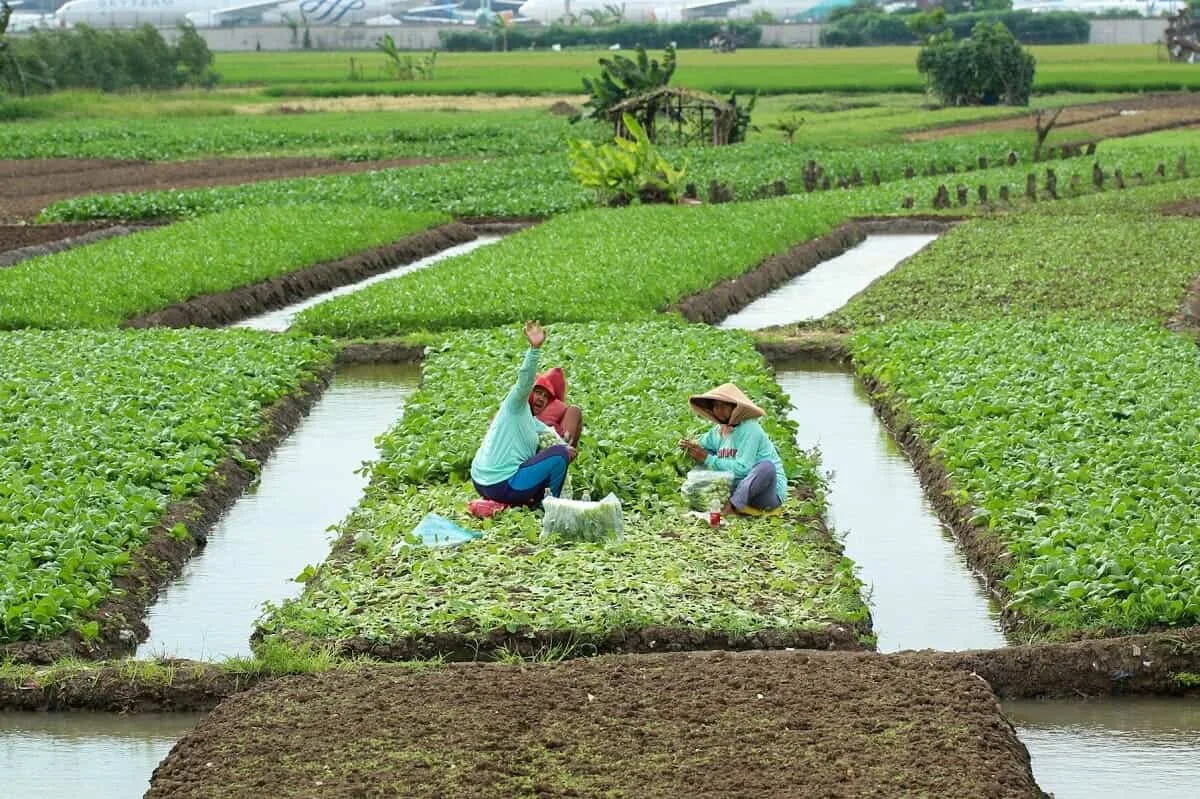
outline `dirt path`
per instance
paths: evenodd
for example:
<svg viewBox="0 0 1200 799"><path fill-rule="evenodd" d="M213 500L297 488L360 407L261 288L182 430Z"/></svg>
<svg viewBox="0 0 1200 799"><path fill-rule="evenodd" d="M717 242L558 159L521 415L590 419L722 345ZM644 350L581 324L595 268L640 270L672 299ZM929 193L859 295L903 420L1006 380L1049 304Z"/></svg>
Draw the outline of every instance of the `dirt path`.
<svg viewBox="0 0 1200 799"><path fill-rule="evenodd" d="M850 658L833 653L796 652L587 658L564 663L527 665L463 664L417 672L375 667L280 679L227 700L178 743L156 771L147 797L385 797L685 797L692 799L727 797L1042 797L1030 772L1029 755L1002 714L986 682L964 670L932 668L874 656Z"/></svg>
<svg viewBox="0 0 1200 799"><path fill-rule="evenodd" d="M319 158L227 158L164 163L110 159L52 159L0 160L0 222L30 221L49 204L62 199L92 194L158 190L234 184L315 175L357 172L443 162L450 159L412 158L365 162L351 162Z"/></svg>
<svg viewBox="0 0 1200 799"><path fill-rule="evenodd" d="M1060 143L1066 140L1079 140L1123 137L1164 129L1200 125L1200 92L1182 93L1148 94L1143 96L1066 107L1060 114L1054 130L1052 143ZM1033 130L1032 112L1019 117L955 125L910 133L905 138L910 141L932 140L968 134L1021 129Z"/></svg>

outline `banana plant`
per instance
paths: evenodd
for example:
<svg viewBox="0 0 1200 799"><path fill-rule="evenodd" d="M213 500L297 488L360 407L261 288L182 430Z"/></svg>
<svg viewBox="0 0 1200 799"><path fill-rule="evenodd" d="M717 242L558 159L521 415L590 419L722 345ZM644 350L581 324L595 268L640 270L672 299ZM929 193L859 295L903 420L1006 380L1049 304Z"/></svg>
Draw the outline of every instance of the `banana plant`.
<svg viewBox="0 0 1200 799"><path fill-rule="evenodd" d="M661 155L638 120L630 114L622 114L622 121L629 138L617 135L611 143L598 146L588 141L568 140L572 172L583 187L596 189L602 201L611 204L626 204L637 196L650 196L663 197L670 202L676 202L683 189L687 163L677 169Z"/></svg>

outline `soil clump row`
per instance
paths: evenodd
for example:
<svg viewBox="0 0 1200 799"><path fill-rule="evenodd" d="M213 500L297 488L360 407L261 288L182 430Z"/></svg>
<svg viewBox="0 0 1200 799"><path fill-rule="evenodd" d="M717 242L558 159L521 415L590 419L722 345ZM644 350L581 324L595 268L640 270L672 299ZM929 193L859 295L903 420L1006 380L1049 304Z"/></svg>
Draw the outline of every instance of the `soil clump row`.
<svg viewBox="0 0 1200 799"><path fill-rule="evenodd" d="M300 797L433 796L511 797L524 796L853 797L911 795L1032 798L1044 796L1032 778L1029 757L985 682L965 671L911 666L899 660L862 656L852 662L823 654L708 654L594 658L535 665L464 664L419 671L372 667L285 678L258 686L223 703L182 739L155 772L148 797L296 796Z"/></svg>
<svg viewBox="0 0 1200 799"><path fill-rule="evenodd" d="M931 679L946 670L966 671L986 680L997 697L1008 699L1101 698L1115 696L1196 696L1200 690L1179 675L1200 673L1200 628L1192 627L1171 632L1050 644L1030 644L993 649L950 652L927 650L890 653L806 650L758 650L724 653L741 657L770 656L782 658L799 670L814 657L852 671L861 663L876 659L898 661L905 669L924 670ZM170 658L137 669L119 662L102 662L60 669L47 667L18 680L0 680L0 711L62 711L155 712L210 711L226 698L278 676L263 672L244 673L212 663ZM424 664L376 664L355 668L435 668L435 662ZM710 649L677 654L705 658L721 654ZM631 655L603 655L599 658L635 657Z"/></svg>

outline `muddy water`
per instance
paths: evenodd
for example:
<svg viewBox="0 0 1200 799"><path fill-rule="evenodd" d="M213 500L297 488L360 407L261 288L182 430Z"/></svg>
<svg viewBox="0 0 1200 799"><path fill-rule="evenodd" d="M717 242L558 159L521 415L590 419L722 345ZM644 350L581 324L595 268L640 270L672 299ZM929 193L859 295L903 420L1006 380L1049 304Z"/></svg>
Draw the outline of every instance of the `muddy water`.
<svg viewBox="0 0 1200 799"><path fill-rule="evenodd" d="M1169 698L1117 698L1087 702L1056 701L1052 702L1007 701L1002 706L1031 755L1034 776L1041 788L1059 799L1190 799L1200 794L1200 700Z"/></svg>
<svg viewBox="0 0 1200 799"><path fill-rule="evenodd" d="M151 774L176 741L194 726L203 715L189 713L121 715L104 713L0 713L0 796L24 799L128 799L142 796L148 788Z"/></svg>
<svg viewBox="0 0 1200 799"><path fill-rule="evenodd" d="M324 561L331 542L326 528L342 519L358 500L366 479L354 471L376 455L374 440L400 418L405 400L419 383L419 369L414 366L359 366L342 368L311 412L266 462L257 489L244 494L212 531L206 548L191 558L179 578L170 585L147 615L150 636L136 652L139 659L163 654L194 659L219 659L227 656L249 654L249 637L264 600L278 601L298 594L302 586L292 580L306 565Z"/></svg>
<svg viewBox="0 0 1200 799"><path fill-rule="evenodd" d="M308 308L338 296L355 292L375 283L397 277L407 273L423 269L450 258L470 252L499 240L500 236L481 236L475 240L443 250L433 255L368 278L356 283L346 285L282 308L241 321L233 326L278 332L286 331L297 314Z"/></svg>
<svg viewBox="0 0 1200 799"><path fill-rule="evenodd" d="M910 464L876 416L863 391L846 367L815 363L777 369L777 380L792 400L791 417L799 423L797 443L803 448L819 447L823 469L834 472L830 481L830 522L839 535L844 536L847 555L859 565L859 575L866 584L880 652L915 649L957 650L1005 646L997 614L980 582L971 574L950 533L942 527Z"/></svg>
<svg viewBox="0 0 1200 799"><path fill-rule="evenodd" d="M834 258L824 262L727 318L720 326L729 329L759 329L774 325L819 318L836 310L878 278L890 271L900 262L918 251L938 237L932 235L871 235L857 246Z"/></svg>

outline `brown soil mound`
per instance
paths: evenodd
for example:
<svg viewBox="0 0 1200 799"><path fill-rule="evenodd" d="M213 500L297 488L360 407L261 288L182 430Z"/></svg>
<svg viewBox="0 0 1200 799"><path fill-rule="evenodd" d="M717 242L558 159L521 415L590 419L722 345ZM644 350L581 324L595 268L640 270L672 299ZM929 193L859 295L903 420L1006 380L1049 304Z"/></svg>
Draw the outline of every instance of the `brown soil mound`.
<svg viewBox="0 0 1200 799"><path fill-rule="evenodd" d="M1080 140L1124 137L1159 130L1200 124L1200 93L1193 92L1138 95L1122 99L1065 107L1059 116L1054 129L1058 140L1068 136ZM912 132L905 137L911 141L931 140L974 133L1006 130L1033 129L1032 111L1019 116L983 122L974 122Z"/></svg>
<svg viewBox="0 0 1200 799"><path fill-rule="evenodd" d="M477 236L471 227L458 223L452 223L409 236L394 243L335 261L315 265L249 286L217 294L201 296L127 321L126 326L139 328L163 326L168 327L219 327L274 309L281 308L340 286L360 281L368 277L429 256L455 245L473 240Z"/></svg>
<svg viewBox="0 0 1200 799"><path fill-rule="evenodd" d="M557 115L572 116L579 114L579 109L570 103L562 101L557 101L548 108L549 113Z"/></svg>
<svg viewBox="0 0 1200 799"><path fill-rule="evenodd" d="M412 158L365 162L348 162L325 158L228 158L163 163L104 159L36 159L0 161L0 222L30 220L54 201L88 194L192 188L326 174L356 172L442 162L450 159Z"/></svg>
<svg viewBox="0 0 1200 799"><path fill-rule="evenodd" d="M841 658L848 670L855 670L864 659L896 660L906 670L922 670L932 676L948 671L971 672L986 680L997 695L1006 698L1067 698L1142 695L1195 695L1200 692L1179 676L1200 673L1200 627L1172 632L1068 643L1028 645L960 652L917 651L882 655L871 653L808 652L803 655L822 657L832 663ZM156 667L130 668L122 662L40 669L23 680L0 680L0 711L49 711L80 710L128 712L207 711L239 691L275 678L268 673L238 674L211 664L174 658ZM776 656L795 658L801 654L775 651ZM692 653L698 658L712 658L713 652Z"/></svg>
<svg viewBox="0 0 1200 799"><path fill-rule="evenodd" d="M907 667L903 662L869 655L854 659L800 652L609 657L525 666L466 664L415 673L381 666L288 678L260 686L225 702L182 739L155 772L147 797L501 797L528 796L781 797L1043 797L1032 777L1028 755L984 681L964 671Z"/></svg>
<svg viewBox="0 0 1200 799"><path fill-rule="evenodd" d="M140 228L140 226L115 226L110 222L86 222L42 225L0 225L0 267L9 266L29 258L50 254L104 239L125 235Z"/></svg>
<svg viewBox="0 0 1200 799"><path fill-rule="evenodd" d="M1200 217L1200 198L1193 198L1164 205L1160 210L1162 214L1170 216Z"/></svg>

